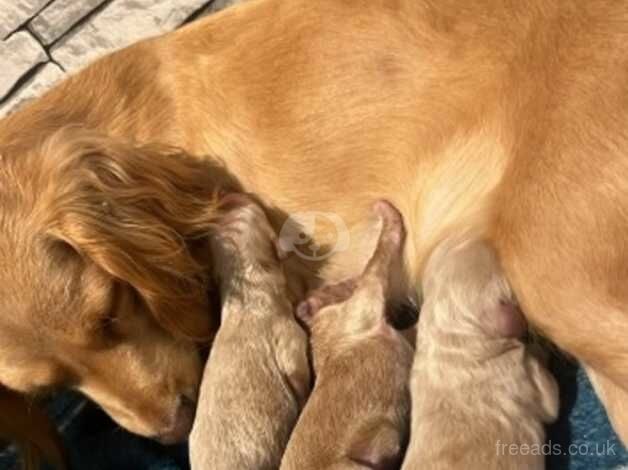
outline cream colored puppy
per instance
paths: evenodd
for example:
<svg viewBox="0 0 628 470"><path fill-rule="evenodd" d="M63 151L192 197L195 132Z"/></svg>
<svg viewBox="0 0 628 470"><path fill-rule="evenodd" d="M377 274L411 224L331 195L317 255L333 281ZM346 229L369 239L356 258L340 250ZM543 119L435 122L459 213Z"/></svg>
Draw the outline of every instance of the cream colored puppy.
<svg viewBox="0 0 628 470"><path fill-rule="evenodd" d="M382 230L375 253L361 277L314 291L298 308L298 315L310 328L314 371L316 376L315 386L293 433L281 466L281 470L322 470L326 469L399 468L407 437L409 408L408 381L412 358L412 349L404 338L387 323L385 304L391 281L398 273L405 233L400 214L388 203L380 202L374 207L382 220Z"/></svg>
<svg viewBox="0 0 628 470"><path fill-rule="evenodd" d="M261 208L250 202L229 211L230 215L221 221L212 251L215 266L220 266L221 272L222 323L215 339L203 377L196 419L190 439L191 468L201 470L276 470L300 411L310 389L310 369L307 353L308 344L307 335L294 318L286 287L286 282L274 244L275 234Z"/></svg>
<svg viewBox="0 0 628 470"><path fill-rule="evenodd" d="M513 469L530 470L545 468L542 452L545 437L544 424L555 419L558 412L558 388L552 376L519 338L525 334L526 323L512 296L496 257L487 244L480 242L450 241L439 246L430 258L425 271L424 286L424 302L419 321L416 352L411 381L412 403L412 419L411 440L402 470L428 469L503 470Z"/></svg>

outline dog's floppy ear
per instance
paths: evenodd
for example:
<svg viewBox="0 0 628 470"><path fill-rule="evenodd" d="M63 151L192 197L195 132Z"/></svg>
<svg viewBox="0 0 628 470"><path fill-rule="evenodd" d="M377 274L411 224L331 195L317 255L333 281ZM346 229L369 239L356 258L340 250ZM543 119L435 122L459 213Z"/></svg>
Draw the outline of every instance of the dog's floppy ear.
<svg viewBox="0 0 628 470"><path fill-rule="evenodd" d="M41 212L46 218L47 233L56 239L63 241L115 278L129 284L135 289L162 326L174 333L184 337L202 340L211 337L212 327L208 307L206 269L193 254L194 244L207 235L219 212L219 188L227 179L217 175L220 169L218 165L190 157L177 149L156 145L141 145L120 141L79 128L69 128L56 133L43 146L40 156L43 160L41 178L45 181L42 199L46 207Z"/></svg>
<svg viewBox="0 0 628 470"><path fill-rule="evenodd" d="M5 388L0 385L0 440L15 442L20 452L23 463L23 468L27 470L35 470L40 467L41 460L45 460L57 470L63 470L68 468L66 455L59 435L47 416L33 403L28 402L26 398Z"/></svg>

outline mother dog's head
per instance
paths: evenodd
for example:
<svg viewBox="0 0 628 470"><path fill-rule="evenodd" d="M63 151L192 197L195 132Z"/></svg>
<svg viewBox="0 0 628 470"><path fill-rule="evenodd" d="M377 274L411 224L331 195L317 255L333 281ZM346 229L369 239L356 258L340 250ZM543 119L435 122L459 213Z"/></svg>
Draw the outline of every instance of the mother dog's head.
<svg viewBox="0 0 628 470"><path fill-rule="evenodd" d="M219 212L217 167L169 148L120 142L79 128L68 128L24 149L0 146L0 384L28 394L49 388L69 386L83 391L105 409L117 422L135 433L173 443L186 437L192 423L201 367L194 340L210 340L213 327L208 302L207 256L203 240Z"/></svg>

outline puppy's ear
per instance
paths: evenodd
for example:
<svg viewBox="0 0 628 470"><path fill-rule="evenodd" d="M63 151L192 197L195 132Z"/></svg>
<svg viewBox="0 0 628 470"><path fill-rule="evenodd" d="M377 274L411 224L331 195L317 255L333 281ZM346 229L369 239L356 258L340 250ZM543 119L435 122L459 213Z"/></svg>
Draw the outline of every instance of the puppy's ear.
<svg viewBox="0 0 628 470"><path fill-rule="evenodd" d="M212 328L208 310L206 268L193 253L195 243L207 236L219 212L219 192L228 180L216 165L193 158L176 149L154 145L139 145L118 141L80 129L66 129L51 137L42 148L43 214L49 235L68 244L82 256L91 260L112 276L134 287L160 324L168 330L183 337L202 340L210 337Z"/></svg>
<svg viewBox="0 0 628 470"><path fill-rule="evenodd" d="M45 460L57 470L63 470L68 468L65 452L59 435L47 416L33 403L29 403L24 397L5 388L0 385L0 439L15 442L20 452L23 463L23 467L27 470L35 470L40 467L40 463Z"/></svg>

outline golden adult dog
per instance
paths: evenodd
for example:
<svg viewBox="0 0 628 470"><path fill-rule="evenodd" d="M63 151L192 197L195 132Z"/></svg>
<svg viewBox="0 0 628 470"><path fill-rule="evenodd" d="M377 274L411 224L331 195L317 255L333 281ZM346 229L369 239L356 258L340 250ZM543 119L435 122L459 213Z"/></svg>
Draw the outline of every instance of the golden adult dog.
<svg viewBox="0 0 628 470"><path fill-rule="evenodd" d="M450 0L253 0L168 35L145 41L106 57L0 124L0 383L24 393L50 384L75 386L96 400L121 424L138 433L173 441L185 435L201 367L191 344L180 337L204 338L210 335L203 271L211 261L201 259L195 246L218 211L218 190L227 173L212 158L219 156L244 189L258 194L275 213L273 222L279 230L287 214L307 211L334 212L351 236L350 249L337 252L324 263L293 262L305 284L340 279L360 271L377 233L363 229L370 205L377 198L387 198L401 210L409 233L404 257L412 290L420 286L422 267L433 246L454 230L473 229L491 241L528 321L587 366L620 434L628 441L628 164L628 45L628 2L611 0L454 1ZM319 244L327 234L324 229L313 234ZM185 149L184 156L164 145Z"/></svg>

